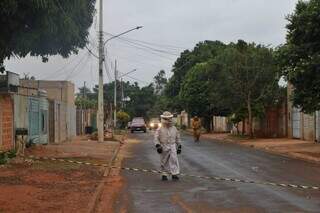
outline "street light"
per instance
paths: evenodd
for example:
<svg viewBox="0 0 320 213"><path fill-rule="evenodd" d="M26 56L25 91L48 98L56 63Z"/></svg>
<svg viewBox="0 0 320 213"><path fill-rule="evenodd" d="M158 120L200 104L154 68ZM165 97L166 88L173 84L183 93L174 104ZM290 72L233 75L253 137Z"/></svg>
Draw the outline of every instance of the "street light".
<svg viewBox="0 0 320 213"><path fill-rule="evenodd" d="M108 42L123 35L135 30L138 30L142 28L142 26L138 26L134 28L133 28L122 33L120 33L108 39L103 43L103 47L105 51L105 57L104 55L103 60L106 60L107 56L107 50L106 46ZM117 120L116 107L116 89L115 90L114 105L114 127L116 127ZM115 78L115 88L118 86L117 85L117 67L115 64L115 72L114 70ZM103 85L102 85L100 90L100 84L99 86L99 95L101 91L102 96L101 94L102 98L103 96ZM103 118L102 121L103 123ZM100 120L99 122L101 122ZM99 131L98 132L99 134Z"/></svg>
<svg viewBox="0 0 320 213"><path fill-rule="evenodd" d="M138 26L136 27L131 29L117 35L113 36L105 41L104 44L104 46L111 40L121 36L135 30L141 29L143 26Z"/></svg>

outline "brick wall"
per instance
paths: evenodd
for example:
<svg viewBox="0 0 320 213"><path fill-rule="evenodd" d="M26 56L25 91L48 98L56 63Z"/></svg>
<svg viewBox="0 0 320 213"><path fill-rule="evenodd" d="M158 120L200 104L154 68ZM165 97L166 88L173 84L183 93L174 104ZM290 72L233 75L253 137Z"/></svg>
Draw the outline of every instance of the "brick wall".
<svg viewBox="0 0 320 213"><path fill-rule="evenodd" d="M6 151L14 148L13 141L13 102L10 96L11 95L0 95L0 150L2 151Z"/></svg>

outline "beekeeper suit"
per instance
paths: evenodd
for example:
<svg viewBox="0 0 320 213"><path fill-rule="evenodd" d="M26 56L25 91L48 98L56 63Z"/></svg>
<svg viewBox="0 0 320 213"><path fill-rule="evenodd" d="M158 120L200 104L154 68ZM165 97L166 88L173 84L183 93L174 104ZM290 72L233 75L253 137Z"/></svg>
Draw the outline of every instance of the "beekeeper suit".
<svg viewBox="0 0 320 213"><path fill-rule="evenodd" d="M195 142L199 142L200 137L201 133L201 121L196 115L192 120L192 125L194 140Z"/></svg>
<svg viewBox="0 0 320 213"><path fill-rule="evenodd" d="M157 151L160 155L160 160L162 175L162 180L168 180L168 175L172 175L172 180L179 180L178 174L180 173L180 169L177 155L181 153L181 144L180 133L174 125L173 127L172 119L173 115L169 112L164 112L161 116L161 120L162 124L161 127L156 130L154 138L154 143L156 147Z"/></svg>

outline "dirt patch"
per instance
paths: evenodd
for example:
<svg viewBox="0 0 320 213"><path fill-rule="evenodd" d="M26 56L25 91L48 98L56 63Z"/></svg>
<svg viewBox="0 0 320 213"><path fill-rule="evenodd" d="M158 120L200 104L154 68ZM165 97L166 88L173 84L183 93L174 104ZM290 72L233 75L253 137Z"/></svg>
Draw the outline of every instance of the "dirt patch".
<svg viewBox="0 0 320 213"><path fill-rule="evenodd" d="M88 203L94 194L97 187L104 177L104 170L100 167L96 167L56 161L40 161L16 159L8 164L0 168L0 186L1 190L0 197L0 212L56 212L88 212ZM118 143L100 143L84 140L79 140L71 143L34 147L26 152L27 155L45 156L49 156L77 161L108 164L114 151L118 147Z"/></svg>
<svg viewBox="0 0 320 213"><path fill-rule="evenodd" d="M64 169L60 170L56 168L62 168L61 165L54 169L46 169L52 166L44 166L47 162L35 162L31 165L19 165L21 164L10 165L6 168L2 169L0 175L0 185L1 189L0 198L0 205L3 212L55 212L59 211L66 212L72 212L76 210L78 212L85 212L86 207L88 200L94 191L98 181L102 178L103 175L99 168L89 168L84 166L78 167L76 173L74 168L70 170Z"/></svg>
<svg viewBox="0 0 320 213"><path fill-rule="evenodd" d="M125 203L124 205L126 206L121 206L121 207L118 211L117 206L120 199L122 190L125 186L125 182L124 178L120 175L121 170L117 169L111 169L111 170L108 176L105 180L104 186L100 197L97 203L97 204L96 208L94 212L103 213L120 212L122 213L127 212L127 207ZM121 167L122 163L122 161L130 156L130 150L133 144L137 142L137 141L131 139L127 139L125 144L123 143L119 152L116 159L115 158L114 165L117 167Z"/></svg>

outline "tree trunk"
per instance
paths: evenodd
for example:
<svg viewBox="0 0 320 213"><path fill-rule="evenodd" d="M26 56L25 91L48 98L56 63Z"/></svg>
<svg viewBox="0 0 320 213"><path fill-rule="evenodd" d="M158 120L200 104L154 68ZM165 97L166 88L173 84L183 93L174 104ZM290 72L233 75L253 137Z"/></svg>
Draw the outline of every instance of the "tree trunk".
<svg viewBox="0 0 320 213"><path fill-rule="evenodd" d="M253 138L253 128L252 130L253 124L252 126L253 120L252 113L251 100L251 96L249 91L247 100L248 116L248 124L249 134L250 138Z"/></svg>
<svg viewBox="0 0 320 213"><path fill-rule="evenodd" d="M237 133L238 136L239 134L239 123L235 124L235 125Z"/></svg>

